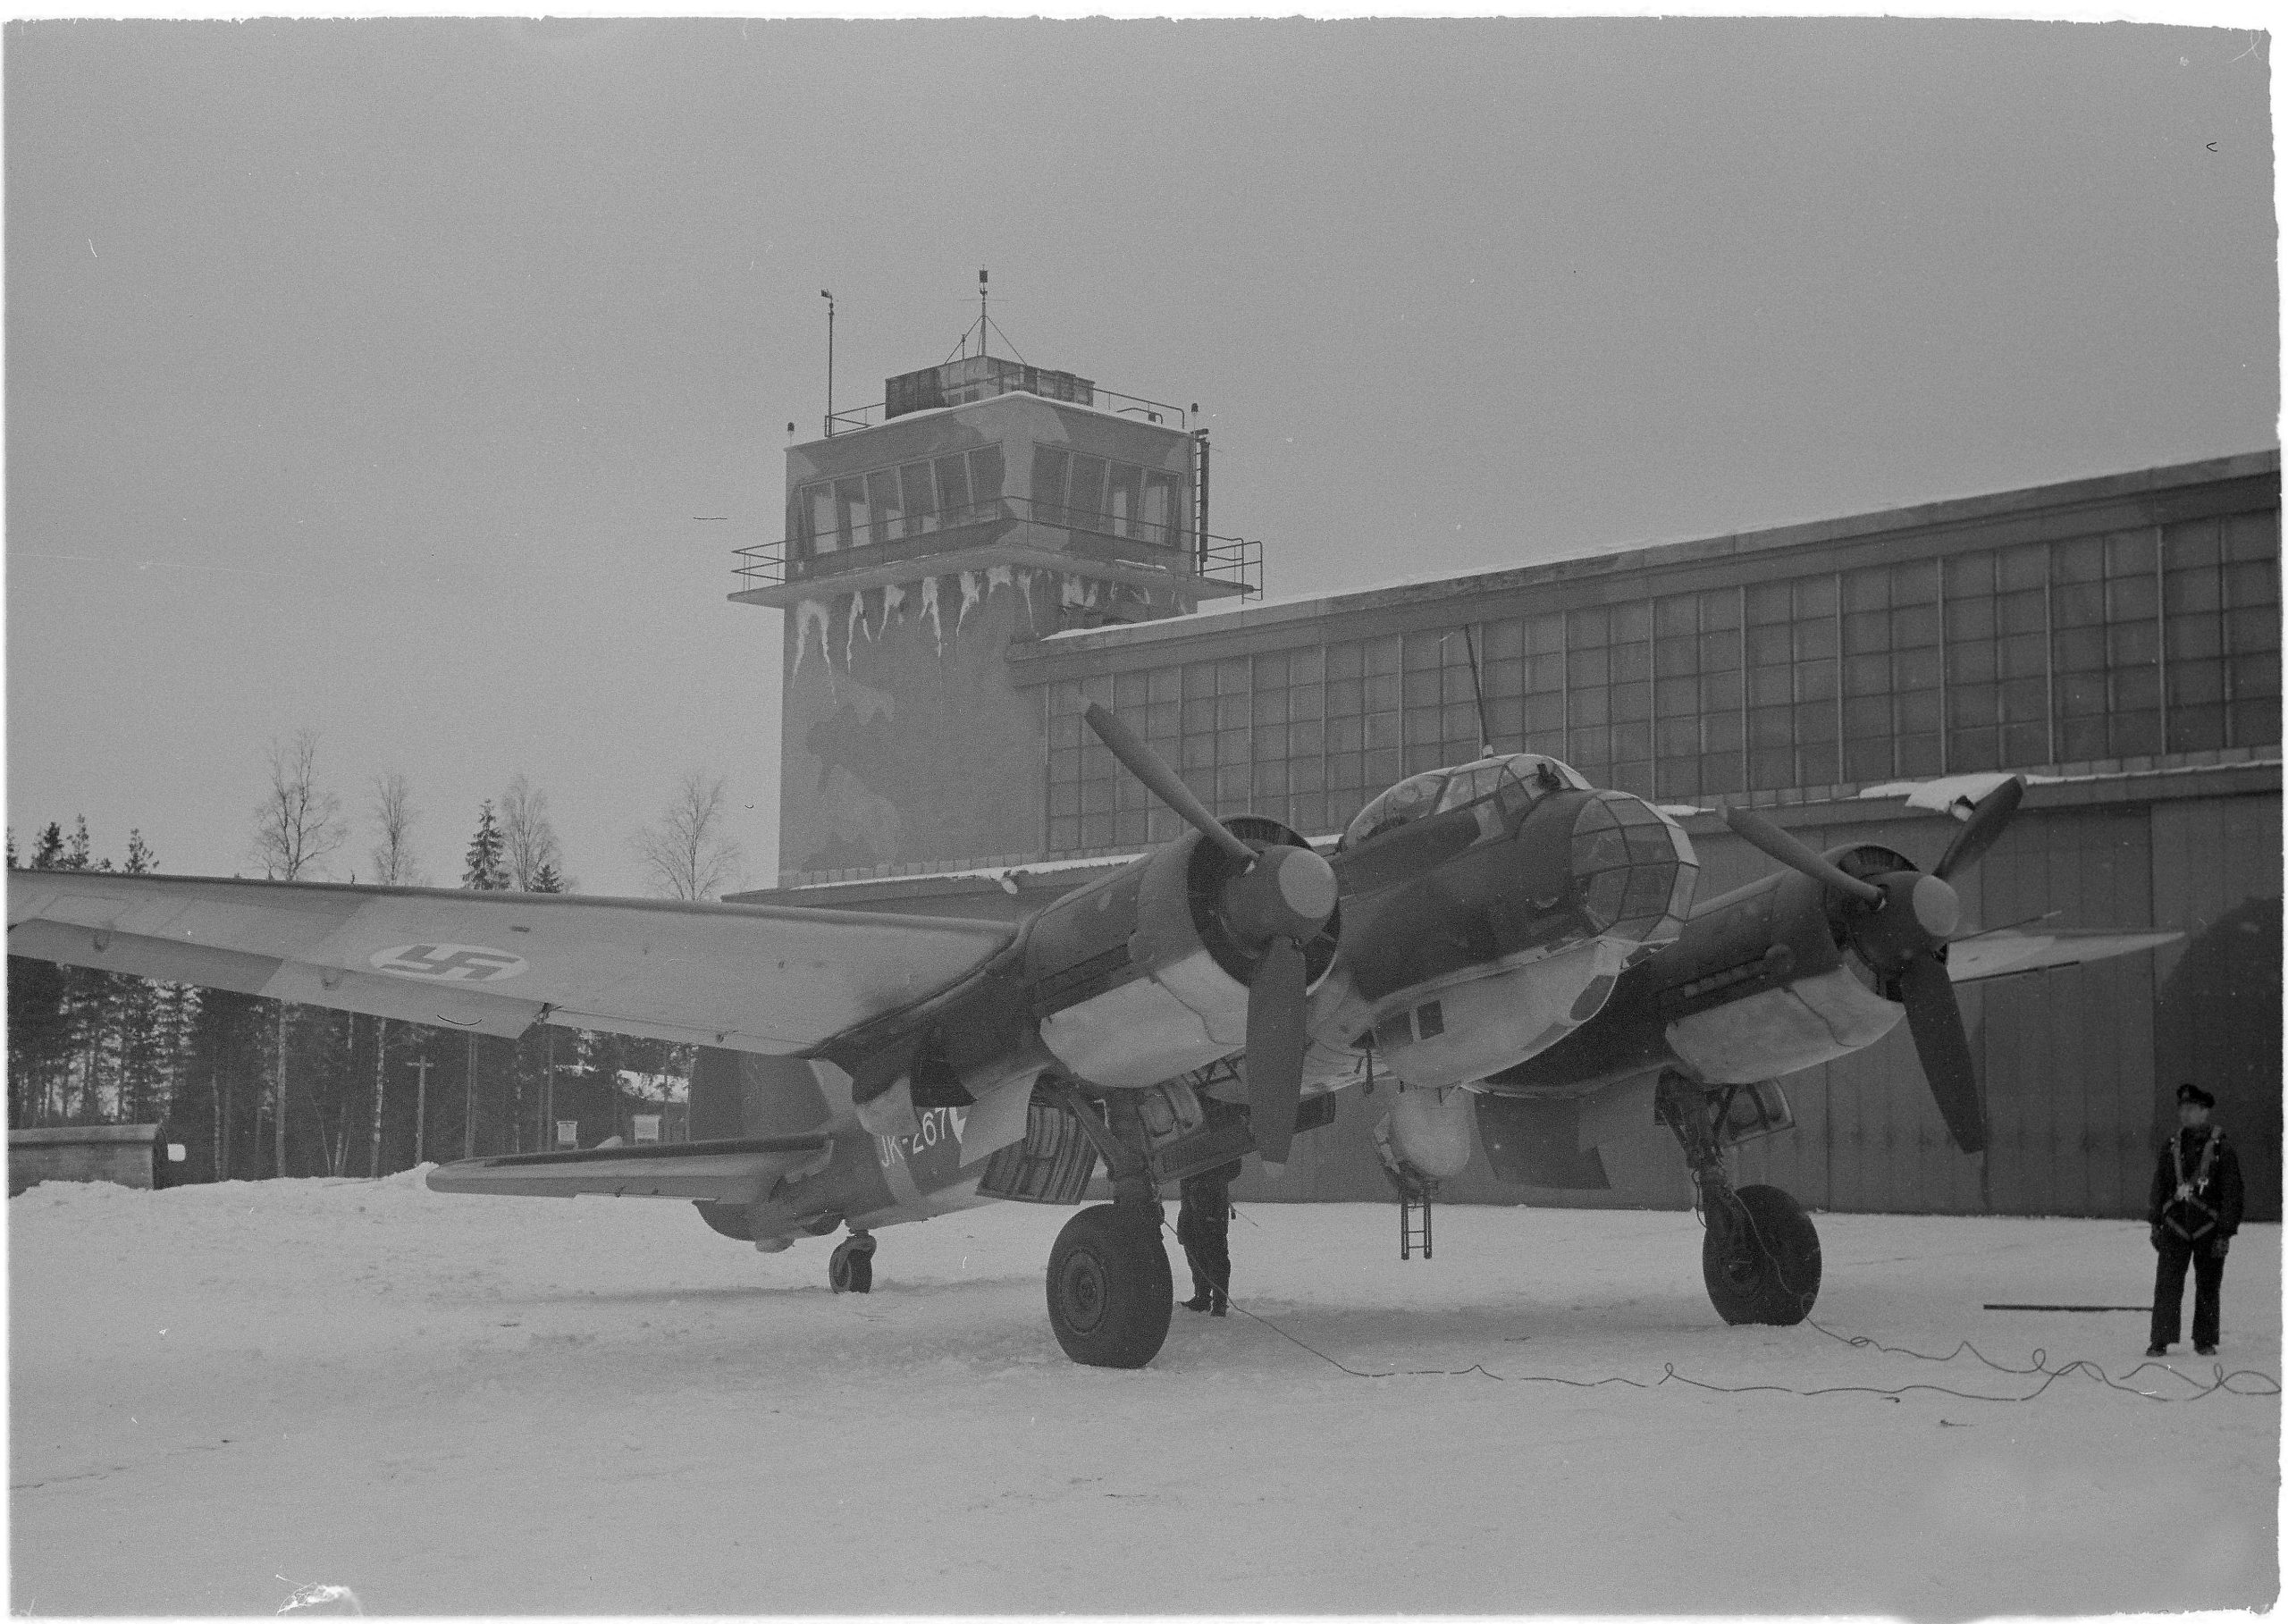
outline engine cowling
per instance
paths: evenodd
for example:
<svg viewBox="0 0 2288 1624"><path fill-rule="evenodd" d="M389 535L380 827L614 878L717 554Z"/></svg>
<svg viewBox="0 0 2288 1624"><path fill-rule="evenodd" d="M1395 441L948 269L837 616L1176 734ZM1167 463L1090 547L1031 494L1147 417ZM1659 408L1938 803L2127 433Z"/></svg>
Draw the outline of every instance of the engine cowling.
<svg viewBox="0 0 2288 1624"><path fill-rule="evenodd" d="M1190 831L1123 871L1061 898L1037 917L1028 937L1025 968L1045 1048L1076 1079L1108 1087L1145 1088L1232 1054L1246 1045L1249 981L1260 960L1222 918L1218 905L1240 869L1237 860L1195 831ZM1259 851L1276 845L1308 848L1302 836L1268 819L1229 819L1228 827ZM1304 949L1307 984L1321 979L1333 961L1340 913Z"/></svg>

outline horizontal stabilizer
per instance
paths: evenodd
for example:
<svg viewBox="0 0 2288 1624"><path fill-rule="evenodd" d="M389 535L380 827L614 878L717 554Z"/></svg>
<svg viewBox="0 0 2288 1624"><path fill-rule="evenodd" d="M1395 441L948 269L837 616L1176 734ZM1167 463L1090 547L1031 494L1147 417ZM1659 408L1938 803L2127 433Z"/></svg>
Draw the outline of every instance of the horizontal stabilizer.
<svg viewBox="0 0 2288 1624"><path fill-rule="evenodd" d="M2183 932L2020 928L2012 927L1954 940L1946 947L1947 979L1957 984L2067 966L2156 948L2180 938Z"/></svg>
<svg viewBox="0 0 2288 1624"><path fill-rule="evenodd" d="M832 1140L824 1134L770 1139L703 1140L683 1143L521 1154L462 1160L433 1168L426 1180L430 1189L444 1193L475 1193L568 1198L583 1194L720 1201L745 1207L762 1199L778 1179L815 1171L831 1158Z"/></svg>

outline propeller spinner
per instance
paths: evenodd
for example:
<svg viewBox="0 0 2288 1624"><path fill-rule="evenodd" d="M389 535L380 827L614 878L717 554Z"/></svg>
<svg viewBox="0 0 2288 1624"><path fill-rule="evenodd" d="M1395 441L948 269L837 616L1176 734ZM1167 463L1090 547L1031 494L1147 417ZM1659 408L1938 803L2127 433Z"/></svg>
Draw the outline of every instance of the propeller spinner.
<svg viewBox="0 0 2288 1624"><path fill-rule="evenodd" d="M1300 1097L1305 1045L1305 969L1302 945L1318 933L1335 909L1338 887L1332 865L1308 848L1273 845L1259 851L1217 821L1172 769L1113 713L1098 703L1089 705L1084 719L1117 760L1168 807L1243 867L1225 884L1217 910L1234 937L1263 955L1249 982L1246 1046L1250 1132L1265 1161L1277 1165L1286 1161Z"/></svg>
<svg viewBox="0 0 2288 1624"><path fill-rule="evenodd" d="M1980 801L1930 874L1906 868L1874 875L1853 876L1759 815L1744 808L1723 812L1728 828L1777 860L1845 896L1845 927L1867 963L1897 992L1933 1098L1957 1146L1966 1153L1984 1149L1987 1138L1973 1056L1952 985L1939 955L1960 921L1960 900L1947 879L1971 867L1998 838L2023 800L2023 782L2013 777Z"/></svg>

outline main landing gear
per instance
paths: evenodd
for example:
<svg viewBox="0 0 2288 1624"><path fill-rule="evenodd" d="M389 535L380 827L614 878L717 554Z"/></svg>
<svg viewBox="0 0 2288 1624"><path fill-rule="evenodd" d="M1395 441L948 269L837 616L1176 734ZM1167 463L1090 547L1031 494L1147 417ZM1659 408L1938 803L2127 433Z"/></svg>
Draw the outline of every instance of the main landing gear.
<svg viewBox="0 0 2288 1624"><path fill-rule="evenodd" d="M1105 1099L1105 1118L1075 1093L1065 1093L1064 1103L1104 1162L1113 1187L1114 1201L1084 1208L1064 1224L1052 1250L1046 1279L1047 1309L1054 1333L1067 1356L1077 1363L1115 1368L1140 1368L1157 1356L1166 1338L1174 1307L1173 1276L1163 1239L1158 1174L1179 1171L1166 1164L1164 1144L1161 1167L1153 1165L1152 1137L1131 1092L1119 1091ZM1216 1153L1200 1166L1228 1157L1235 1147Z"/></svg>
<svg viewBox="0 0 2288 1624"><path fill-rule="evenodd" d="M1085 1207L1064 1226L1051 1251L1047 1281L1047 1308L1054 1333L1067 1356L1078 1363L1118 1368L1140 1368L1157 1356L1167 1334L1173 1305L1172 1270L1159 1233L1157 1201L1142 1210L1117 1202Z"/></svg>
<svg viewBox="0 0 2288 1624"><path fill-rule="evenodd" d="M870 1232L854 1232L834 1248L829 1258L829 1283L834 1293L866 1293L871 1292L873 1257L877 1242Z"/></svg>
<svg viewBox="0 0 2288 1624"><path fill-rule="evenodd" d="M1798 1202L1777 1186L1759 1184L1734 1189L1725 1165L1725 1126L1736 1090L1705 1089L1676 1073L1664 1073L1658 1082L1655 1117L1676 1135L1694 1180L1705 1227L1703 1252L1703 1278L1712 1301L1727 1324L1796 1325L1804 1320L1816 1300L1821 1279L1821 1257L1816 1229Z"/></svg>

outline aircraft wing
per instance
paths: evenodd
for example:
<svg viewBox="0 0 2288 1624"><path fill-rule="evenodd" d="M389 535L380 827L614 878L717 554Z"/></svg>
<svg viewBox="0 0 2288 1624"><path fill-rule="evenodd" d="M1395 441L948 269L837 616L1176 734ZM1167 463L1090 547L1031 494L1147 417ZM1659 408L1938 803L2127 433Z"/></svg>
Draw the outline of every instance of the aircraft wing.
<svg viewBox="0 0 2288 1624"><path fill-rule="evenodd" d="M1014 938L1014 927L990 922L748 905L22 870L8 873L9 954L510 1038L538 1022L770 1054L801 1053L861 1022L911 1004L957 980Z"/></svg>
<svg viewBox="0 0 2288 1624"><path fill-rule="evenodd" d="M1977 981L2090 962L2157 948L2183 936L2177 931L2126 931L2012 927L1956 940L1947 944L1946 963L1949 980L1957 983Z"/></svg>
<svg viewBox="0 0 2288 1624"><path fill-rule="evenodd" d="M585 1194L723 1201L742 1207L761 1199L776 1179L822 1166L832 1150L829 1135L812 1134L778 1139L712 1140L490 1157L459 1161L433 1168L427 1179L429 1188L441 1192L565 1197Z"/></svg>

